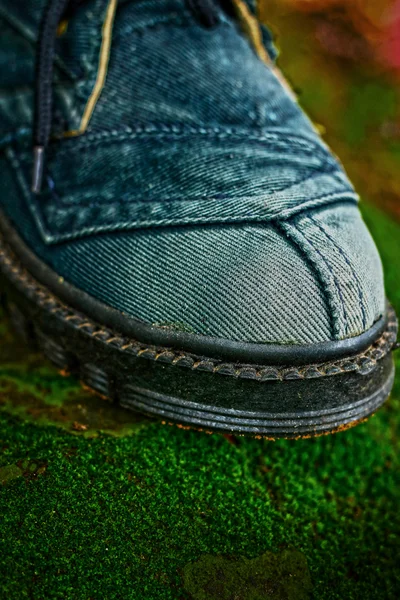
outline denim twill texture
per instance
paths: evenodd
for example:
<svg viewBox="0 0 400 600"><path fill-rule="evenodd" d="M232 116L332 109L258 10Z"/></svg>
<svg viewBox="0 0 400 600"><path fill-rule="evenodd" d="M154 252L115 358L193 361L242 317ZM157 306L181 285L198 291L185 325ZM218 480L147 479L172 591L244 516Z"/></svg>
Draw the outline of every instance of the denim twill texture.
<svg viewBox="0 0 400 600"><path fill-rule="evenodd" d="M0 142L5 152L0 158L0 172L5 192L0 200L3 209L32 249L64 278L101 300L143 321L194 332L239 340L281 343L309 343L358 335L369 328L384 312L384 291L379 257L357 209L357 197L343 170L272 69L260 60L236 21L221 13L221 24L210 30L201 26L182 0L145 0L119 3L115 21L107 80L85 135L54 141L48 151L45 188L39 197L30 194L35 36L44 1L0 0L0 64L6 74L0 97ZM59 42L56 65L54 134L77 129L97 74L102 25L108 4L107 0L93 0L77 12Z"/></svg>

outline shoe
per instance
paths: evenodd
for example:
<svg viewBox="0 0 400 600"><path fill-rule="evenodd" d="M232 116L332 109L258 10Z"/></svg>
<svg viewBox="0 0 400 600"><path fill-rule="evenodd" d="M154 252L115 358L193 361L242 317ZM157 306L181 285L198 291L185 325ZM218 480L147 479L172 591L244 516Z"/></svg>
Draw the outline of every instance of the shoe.
<svg viewBox="0 0 400 600"><path fill-rule="evenodd" d="M268 31L259 24L249 3L242 0L56 0L46 1L0 0L0 59L3 76L0 100L1 274L4 303L16 327L28 340L33 340L58 367L76 374L90 387L124 406L183 426L268 437L303 437L341 430L369 416L390 395L394 373L391 351L396 338L397 318L385 298L381 264L373 242L359 214L356 195L343 170L314 129L274 65L274 49Z"/></svg>

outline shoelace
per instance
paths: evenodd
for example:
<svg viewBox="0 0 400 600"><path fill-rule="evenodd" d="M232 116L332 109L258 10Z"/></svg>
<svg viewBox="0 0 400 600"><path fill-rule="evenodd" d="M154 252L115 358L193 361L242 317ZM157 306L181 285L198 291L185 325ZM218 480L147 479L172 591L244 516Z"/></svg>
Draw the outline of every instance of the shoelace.
<svg viewBox="0 0 400 600"><path fill-rule="evenodd" d="M32 192L36 194L40 193L42 186L44 171L46 149L49 142L52 124L53 89L54 64L56 49L57 31L62 18L70 16L80 5L84 4L88 0L49 0L42 17L38 41L36 67L35 114L33 144L33 159ZM218 23L219 17L218 5L227 4L227 0L186 0L189 8L203 26L212 27Z"/></svg>

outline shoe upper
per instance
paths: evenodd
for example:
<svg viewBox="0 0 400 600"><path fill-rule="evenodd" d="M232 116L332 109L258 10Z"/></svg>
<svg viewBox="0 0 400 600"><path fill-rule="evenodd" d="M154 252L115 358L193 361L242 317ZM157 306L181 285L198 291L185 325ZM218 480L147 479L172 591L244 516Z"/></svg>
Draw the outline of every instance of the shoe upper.
<svg viewBox="0 0 400 600"><path fill-rule="evenodd" d="M30 248L62 277L99 300L145 323L206 335L253 342L307 344L356 336L370 328L386 311L381 263L373 242L358 212L357 196L340 164L322 141L268 57L274 53L266 30L249 39L242 18L253 19L250 4L235 0L236 16L219 6L217 25L206 28L184 0L90 0L81 4L59 31L53 88L52 138L47 150L43 188L40 194L30 192L32 165L32 131L35 121L35 55L44 0L29 4L22 0L0 0L0 71L5 74L0 85L0 202L3 210ZM257 47L263 35L264 47Z"/></svg>

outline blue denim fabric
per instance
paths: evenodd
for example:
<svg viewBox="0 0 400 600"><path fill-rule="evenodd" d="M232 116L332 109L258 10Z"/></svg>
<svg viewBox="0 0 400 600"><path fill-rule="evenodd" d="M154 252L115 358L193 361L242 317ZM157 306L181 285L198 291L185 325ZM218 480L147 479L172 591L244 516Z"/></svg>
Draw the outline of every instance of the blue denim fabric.
<svg viewBox="0 0 400 600"><path fill-rule="evenodd" d="M221 23L211 30L200 26L183 0L140 0L118 3L107 80L85 135L52 141L46 163L46 184L40 197L30 194L33 65L37 26L44 1L26 4L23 0L0 0L0 65L10 65L0 93L0 148L5 152L0 160L1 205L20 233L36 253L66 279L105 302L147 322L165 324L204 334L261 342L308 343L357 335L371 326L384 312L384 293L380 260L358 212L356 195L340 164L331 154L274 70L260 60L237 22L221 12ZM96 78L106 0L94 0L78 11L59 41L55 81L54 134L77 128ZM271 50L267 32L263 36Z"/></svg>

